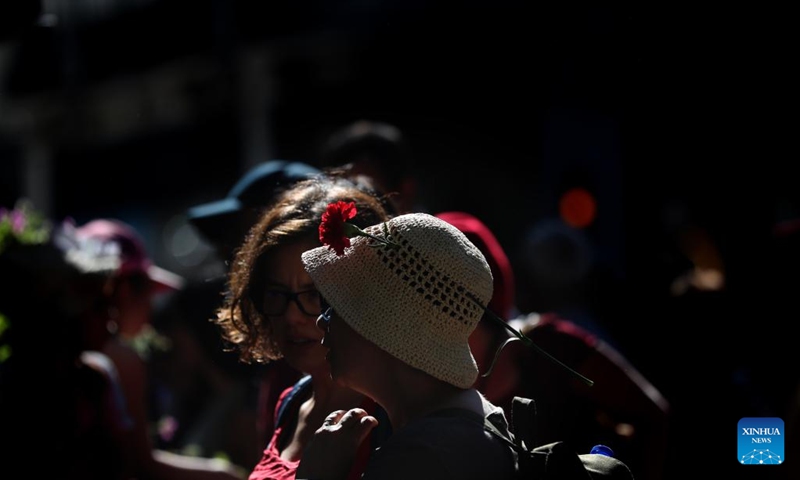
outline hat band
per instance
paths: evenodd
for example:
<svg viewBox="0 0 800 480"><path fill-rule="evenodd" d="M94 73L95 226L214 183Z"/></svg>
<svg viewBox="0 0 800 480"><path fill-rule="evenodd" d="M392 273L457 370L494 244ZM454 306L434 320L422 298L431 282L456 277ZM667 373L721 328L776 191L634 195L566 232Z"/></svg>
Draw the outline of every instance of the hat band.
<svg viewBox="0 0 800 480"><path fill-rule="evenodd" d="M474 300L479 296L455 281L448 275L442 272L429 262L405 239L393 231L393 236L400 245L400 249L375 249L379 259L396 278L410 287L427 303L436 310L456 321L465 327L473 327L480 319L485 308Z"/></svg>

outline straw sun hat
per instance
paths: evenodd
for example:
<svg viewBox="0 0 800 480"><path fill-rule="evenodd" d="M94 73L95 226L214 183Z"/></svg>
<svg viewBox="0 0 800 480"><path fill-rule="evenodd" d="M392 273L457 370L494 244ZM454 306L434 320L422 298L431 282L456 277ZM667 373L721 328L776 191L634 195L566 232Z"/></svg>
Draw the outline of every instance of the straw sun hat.
<svg viewBox="0 0 800 480"><path fill-rule="evenodd" d="M304 252L302 258L305 267L321 294L345 322L362 336L398 359L439 379L461 388L471 388L479 371L469 348L468 338L481 318L493 292L493 280L490 268L480 250L472 244L462 232L447 222L428 214L416 213L397 216L385 223L363 229L374 238L355 236L338 254L332 247L324 246ZM391 245L377 244L374 237L385 238L388 230Z"/></svg>

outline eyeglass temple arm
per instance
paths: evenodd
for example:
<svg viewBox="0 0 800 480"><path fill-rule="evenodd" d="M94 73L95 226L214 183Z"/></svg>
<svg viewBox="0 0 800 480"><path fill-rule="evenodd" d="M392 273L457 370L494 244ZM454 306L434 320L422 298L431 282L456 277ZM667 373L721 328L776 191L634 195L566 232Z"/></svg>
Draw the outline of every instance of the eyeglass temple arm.
<svg viewBox="0 0 800 480"><path fill-rule="evenodd" d="M488 369L481 377L485 378L490 375L498 359L501 352L505 346L514 341L521 341L526 345L533 348L538 352L557 365L566 370L590 387L594 385L593 381L579 373L556 358L537 345L532 339L507 323L493 312L468 294L468 298L482 308L487 315L496 323L498 323L514 335L504 341L497 351Z"/></svg>

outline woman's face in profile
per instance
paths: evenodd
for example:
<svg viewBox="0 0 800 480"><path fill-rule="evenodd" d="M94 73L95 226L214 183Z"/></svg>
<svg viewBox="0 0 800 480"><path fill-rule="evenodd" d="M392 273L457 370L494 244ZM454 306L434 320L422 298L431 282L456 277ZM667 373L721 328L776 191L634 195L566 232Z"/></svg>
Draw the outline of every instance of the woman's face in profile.
<svg viewBox="0 0 800 480"><path fill-rule="evenodd" d="M303 268L301 257L303 251L319 246L316 242L309 240L279 246L272 250L266 259L263 304L259 306L272 324L274 340L289 365L298 370L307 373L328 368L325 358L326 350L321 344L323 332L316 327L316 320L320 313L319 295L310 277Z"/></svg>

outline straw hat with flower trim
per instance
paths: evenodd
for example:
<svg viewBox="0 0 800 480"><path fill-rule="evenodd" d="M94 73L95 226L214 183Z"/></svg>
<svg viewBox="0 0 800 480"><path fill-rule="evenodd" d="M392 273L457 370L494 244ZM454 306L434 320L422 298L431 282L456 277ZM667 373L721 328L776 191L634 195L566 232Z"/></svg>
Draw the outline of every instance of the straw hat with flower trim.
<svg viewBox="0 0 800 480"><path fill-rule="evenodd" d="M302 253L303 265L322 295L345 322L363 337L400 360L441 380L461 388L471 388L477 377L478 369L469 347L468 338L480 320L492 295L493 280L490 268L480 250L472 244L462 232L447 222L428 214L418 213L400 215L384 223L346 234L348 210L332 203L319 230L321 239L325 245ZM331 239L331 232L341 235L339 239Z"/></svg>

